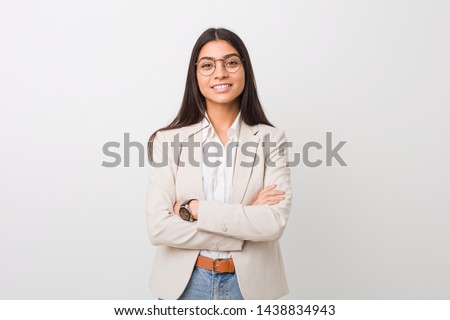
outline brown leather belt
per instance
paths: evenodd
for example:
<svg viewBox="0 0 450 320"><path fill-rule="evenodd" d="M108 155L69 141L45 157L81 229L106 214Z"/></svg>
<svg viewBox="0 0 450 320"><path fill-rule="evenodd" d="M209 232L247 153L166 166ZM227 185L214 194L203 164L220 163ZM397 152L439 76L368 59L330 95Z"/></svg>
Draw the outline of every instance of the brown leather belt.
<svg viewBox="0 0 450 320"><path fill-rule="evenodd" d="M214 271L214 272L219 273L234 273L235 271L234 263L232 258L226 259L212 259L205 257L199 255L196 261L196 266L199 267Z"/></svg>

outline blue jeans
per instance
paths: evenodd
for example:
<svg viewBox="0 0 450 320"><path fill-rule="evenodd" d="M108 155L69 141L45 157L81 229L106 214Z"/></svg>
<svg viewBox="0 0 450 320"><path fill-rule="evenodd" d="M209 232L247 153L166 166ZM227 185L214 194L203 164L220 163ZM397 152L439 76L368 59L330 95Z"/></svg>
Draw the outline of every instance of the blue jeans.
<svg viewBox="0 0 450 320"><path fill-rule="evenodd" d="M237 279L236 273L216 273L210 270L198 267L195 267L192 274L189 282L183 293L178 300L243 300L243 297L241 293Z"/></svg>

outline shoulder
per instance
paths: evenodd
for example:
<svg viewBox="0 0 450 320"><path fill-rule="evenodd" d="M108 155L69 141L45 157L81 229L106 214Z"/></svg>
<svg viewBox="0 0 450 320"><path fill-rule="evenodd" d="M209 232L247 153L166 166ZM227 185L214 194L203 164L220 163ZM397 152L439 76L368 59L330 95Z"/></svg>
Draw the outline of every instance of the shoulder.
<svg viewBox="0 0 450 320"><path fill-rule="evenodd" d="M158 131L156 134L155 140L166 141L172 141L176 140L181 141L185 140L192 132L193 134L199 125L198 123L196 124L174 129L162 130Z"/></svg>
<svg viewBox="0 0 450 320"><path fill-rule="evenodd" d="M257 134L261 137L263 137L269 135L272 137L276 137L280 139L283 139L281 138L285 137L285 131L282 129L275 127L270 126L265 124L258 124L258 132Z"/></svg>

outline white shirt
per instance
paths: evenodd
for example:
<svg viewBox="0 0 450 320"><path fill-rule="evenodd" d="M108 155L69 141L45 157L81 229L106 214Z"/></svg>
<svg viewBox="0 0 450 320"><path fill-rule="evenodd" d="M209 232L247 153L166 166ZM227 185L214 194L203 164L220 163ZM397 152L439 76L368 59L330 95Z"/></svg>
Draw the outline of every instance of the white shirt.
<svg viewBox="0 0 450 320"><path fill-rule="evenodd" d="M228 142L223 145L209 120L207 113L202 121L202 127L208 127L202 131L202 137L203 159L202 163L203 187L205 200L227 203L230 198L233 180L233 176L238 138L241 125L240 112L231 126L227 131L228 135ZM231 257L231 252L227 251L219 251L201 250L200 255L214 259L223 259Z"/></svg>

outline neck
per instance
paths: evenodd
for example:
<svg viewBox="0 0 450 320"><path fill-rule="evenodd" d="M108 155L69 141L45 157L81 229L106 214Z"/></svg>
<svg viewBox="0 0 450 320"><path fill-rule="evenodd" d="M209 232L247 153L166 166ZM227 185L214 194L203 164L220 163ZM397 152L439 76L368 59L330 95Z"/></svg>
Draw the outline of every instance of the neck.
<svg viewBox="0 0 450 320"><path fill-rule="evenodd" d="M239 113L239 109L238 102L234 104L226 105L207 105L206 110L209 119L211 123L216 130L228 130L231 126Z"/></svg>

